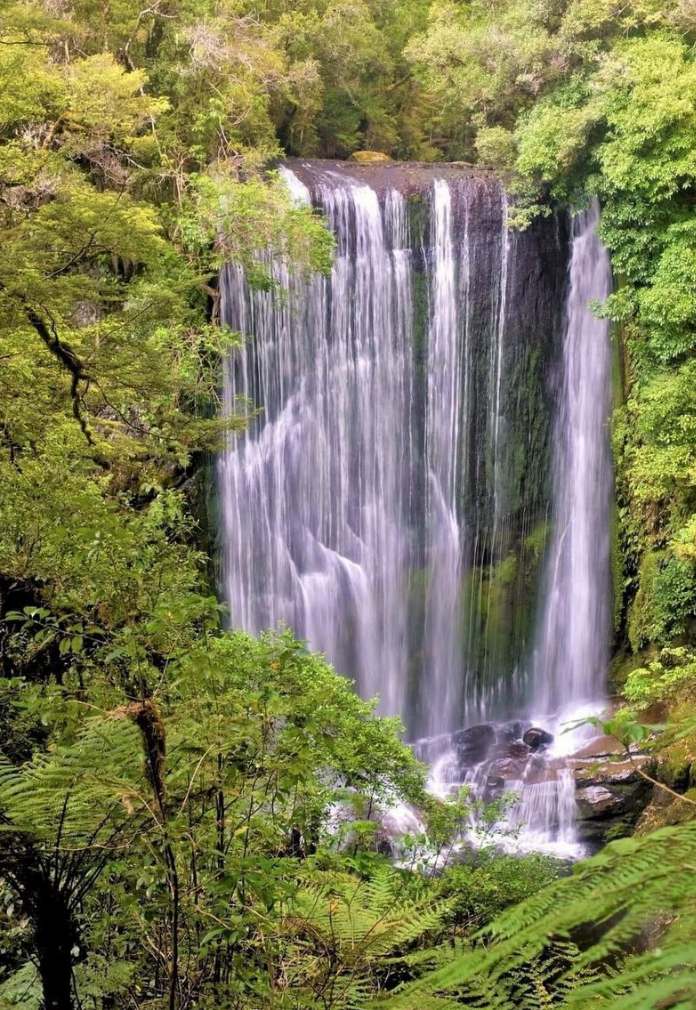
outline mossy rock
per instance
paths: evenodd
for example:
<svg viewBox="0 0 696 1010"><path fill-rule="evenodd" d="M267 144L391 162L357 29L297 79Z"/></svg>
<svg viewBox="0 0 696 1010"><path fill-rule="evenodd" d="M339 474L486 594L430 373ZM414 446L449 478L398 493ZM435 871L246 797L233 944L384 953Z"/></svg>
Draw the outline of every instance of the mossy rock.
<svg viewBox="0 0 696 1010"><path fill-rule="evenodd" d="M391 157L383 152L366 150L368 151L359 151L353 152L350 156L350 160L362 164L366 164L387 163L392 161Z"/></svg>
<svg viewBox="0 0 696 1010"><path fill-rule="evenodd" d="M550 531L550 523L545 519L537 523L524 539L523 543L526 554L530 556L532 562L536 563L543 557Z"/></svg>
<svg viewBox="0 0 696 1010"><path fill-rule="evenodd" d="M696 730L686 734L682 731L674 740L661 749L656 777L662 782L681 793L696 782ZM668 712L668 722L678 727L692 723L696 712L696 708L693 698L673 703Z"/></svg>
<svg viewBox="0 0 696 1010"><path fill-rule="evenodd" d="M696 815L696 789L688 790L684 795L685 799L678 798L663 790L656 788L651 802L644 810L636 826L635 835L644 836L659 828L681 824L693 820Z"/></svg>

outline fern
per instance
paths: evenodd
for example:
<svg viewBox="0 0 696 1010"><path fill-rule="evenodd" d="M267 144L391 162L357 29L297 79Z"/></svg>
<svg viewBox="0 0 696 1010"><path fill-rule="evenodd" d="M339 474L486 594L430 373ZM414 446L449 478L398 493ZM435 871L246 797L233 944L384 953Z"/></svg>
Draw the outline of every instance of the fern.
<svg viewBox="0 0 696 1010"><path fill-rule="evenodd" d="M0 982L0 1007L4 1010L10 1010L10 1008L20 1008L20 1010L38 1010L41 1003L41 985L36 967L31 963L26 963L6 979Z"/></svg>
<svg viewBox="0 0 696 1010"><path fill-rule="evenodd" d="M696 937L696 873L692 855L696 849L696 822L676 827L664 828L642 839L624 839L610 844L598 855L577 867L575 872L500 916L495 922L478 936L478 944L402 987L378 1005L389 1010L412 1010L424 996L452 997L453 1007L466 992L467 1004L484 1010L526 1007L560 1006L577 1009L592 1005L611 1006L611 1010L647 1010L655 1006L696 1007L696 969L693 965L693 942ZM659 945L642 954L627 954L639 941L644 928L662 923ZM593 931L593 940L585 940L582 949L569 942L582 928ZM620 966L611 972L605 966L613 960Z"/></svg>
<svg viewBox="0 0 696 1010"><path fill-rule="evenodd" d="M143 809L137 783L141 778L141 749L135 727L123 721L97 719L89 722L75 743L47 753L39 753L26 765L18 767L0 759L0 832L27 837L38 850L76 850L101 844L112 832L115 824L137 808Z"/></svg>
<svg viewBox="0 0 696 1010"><path fill-rule="evenodd" d="M440 928L451 905L450 901L435 901L426 893L421 897L413 897L401 873L386 865L377 867L367 881L347 873L313 873L295 894L282 921L278 939L284 954L284 974L292 991L321 993L324 1005L349 1010L363 1006L395 975L411 974L417 957L409 956L409 948ZM424 1010L442 1010L442 1001L434 993L420 1004ZM424 955L427 964L438 963L443 953L435 948Z"/></svg>

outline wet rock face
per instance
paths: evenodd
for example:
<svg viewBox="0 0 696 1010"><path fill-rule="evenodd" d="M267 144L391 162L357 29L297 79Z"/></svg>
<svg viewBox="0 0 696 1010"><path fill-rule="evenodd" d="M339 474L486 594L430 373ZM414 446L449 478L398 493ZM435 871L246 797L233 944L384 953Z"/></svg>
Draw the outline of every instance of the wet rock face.
<svg viewBox="0 0 696 1010"><path fill-rule="evenodd" d="M453 750L456 756L456 762L462 775L486 763L488 776L495 779L514 780L522 778L530 758L536 752L529 744L524 742L523 737L529 729L529 724L517 720L512 722L479 724L457 731L448 738L448 744ZM553 739L542 730L537 731Z"/></svg>
<svg viewBox="0 0 696 1010"><path fill-rule="evenodd" d="M519 780L523 778L526 768L526 758L518 759L511 757L500 758L492 762L489 769L489 774L495 778L503 780Z"/></svg>
<svg viewBox="0 0 696 1010"><path fill-rule="evenodd" d="M519 720L512 720L508 722L477 724L437 737L422 739L415 744L415 752L419 758L437 769L436 776L438 787L454 795L463 784L472 789L477 796L487 802L497 798L514 783L534 777L531 759L535 757L529 746L522 741L522 736L530 724Z"/></svg>
<svg viewBox="0 0 696 1010"><path fill-rule="evenodd" d="M532 749L530 746L522 741L513 740L506 748L507 756L514 759L519 760L526 761L528 758Z"/></svg>
<svg viewBox="0 0 696 1010"><path fill-rule="evenodd" d="M545 740L552 736L539 728L540 739L533 738L539 749L535 750L522 739L530 728L530 723L517 720L503 723L480 724L457 731L446 741L452 757L452 763L449 768L449 777L453 782L466 783L486 802L494 800L507 790L519 790L522 783L534 785L553 780L556 776L555 762L549 762L543 752Z"/></svg>
<svg viewBox="0 0 696 1010"><path fill-rule="evenodd" d="M616 813L616 808L622 806L622 798L603 786L593 785L576 790L576 802L578 806L578 817L590 820L603 817L608 814Z"/></svg>
<svg viewBox="0 0 696 1010"><path fill-rule="evenodd" d="M456 751L459 764L464 768L479 764L487 758L496 741L496 733L494 727L489 724L480 724L455 732L452 737L452 742Z"/></svg>
<svg viewBox="0 0 696 1010"><path fill-rule="evenodd" d="M545 749L553 743L554 738L552 734L539 727L530 727L524 734L522 738L523 742L533 751L537 751Z"/></svg>
<svg viewBox="0 0 696 1010"><path fill-rule="evenodd" d="M508 791L519 796L519 804L511 815L516 826L554 838L554 832L570 829L574 841L589 854L615 838L630 835L651 800L654 787L640 772L652 773L654 759L647 754L635 753L627 754L613 738L598 736L583 743L574 754L563 756L554 753L551 747L554 737L545 727L517 720L501 723L477 724L445 736L420 741L416 749L418 756L432 764L444 760L438 771L440 786L454 794L461 785L467 785L479 799L489 803Z"/></svg>
<svg viewBox="0 0 696 1010"><path fill-rule="evenodd" d="M579 840L595 849L613 839L631 834L642 813L650 801L653 786L640 774L641 770L650 771L652 760L648 755L638 754L632 755L630 760L616 754L604 754L591 757L575 757L570 759L576 783L577 827Z"/></svg>

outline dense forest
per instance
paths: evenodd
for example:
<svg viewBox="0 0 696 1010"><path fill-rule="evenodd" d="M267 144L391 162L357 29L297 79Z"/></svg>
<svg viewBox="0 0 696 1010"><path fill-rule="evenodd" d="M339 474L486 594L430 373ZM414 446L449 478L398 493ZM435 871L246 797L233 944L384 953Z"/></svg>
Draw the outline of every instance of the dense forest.
<svg viewBox="0 0 696 1010"><path fill-rule="evenodd" d="M696 637L696 10L690 0L495 0L152 0L4 0L0 19L0 1007L30 1010L364 1008L672 1008L696 1006ZM541 854L502 853L490 839L463 859L448 859L479 801L466 794L448 801L434 797L396 719L379 717L326 662L287 632L254 637L230 627L217 591L214 533L206 506L212 456L249 415L225 416L220 403L221 361L241 337L219 325L218 271L223 263L239 264L259 288L269 287L268 256L284 257L297 272L330 271L335 245L319 214L294 203L274 168L284 156L345 159L366 150L406 161L473 163L502 175L511 195L511 226L522 230L555 209L601 204L600 234L613 262L614 293L594 311L611 319L616 351L612 432L616 492L613 521L614 637L611 689L619 701L602 727L623 746L647 749L652 800L635 830L571 867ZM370 811L398 801L421 810L425 834L406 838L398 861L386 855ZM336 831L330 816L339 800L354 812ZM497 810L475 810L482 824L495 822Z"/></svg>

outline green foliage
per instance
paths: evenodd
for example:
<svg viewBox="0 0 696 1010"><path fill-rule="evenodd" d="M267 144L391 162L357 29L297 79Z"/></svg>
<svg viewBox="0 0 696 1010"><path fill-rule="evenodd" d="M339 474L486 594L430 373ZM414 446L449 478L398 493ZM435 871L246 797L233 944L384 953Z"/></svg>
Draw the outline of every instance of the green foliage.
<svg viewBox="0 0 696 1010"><path fill-rule="evenodd" d="M140 764L136 730L120 721L93 721L80 729L76 742L58 748L47 754L39 753L21 768L6 761L0 764L0 805L3 833L30 837L33 844L49 853L61 848L76 851L86 845L97 850L118 826L140 778ZM98 771L105 766L109 769L109 787Z"/></svg>
<svg viewBox="0 0 696 1010"><path fill-rule="evenodd" d="M450 903L434 896L431 888L408 879L408 874L398 872L383 864L378 864L366 879L347 873L312 871L289 901L275 938L280 961L278 973L289 996L303 1006L348 1007L362 1006L390 984L392 978L409 970L409 953L416 945L441 932Z"/></svg>
<svg viewBox="0 0 696 1010"><path fill-rule="evenodd" d="M494 848L488 849L484 848L474 861L448 865L444 870L440 879L438 889L441 894L450 900L451 920L468 932L477 931L492 920L507 907L514 905L540 890L557 878L562 867L551 858L536 854L525 856L503 855Z"/></svg>
<svg viewBox="0 0 696 1010"><path fill-rule="evenodd" d="M696 980L689 952L689 937L693 937L695 906L692 875L679 872L694 845L696 826L692 823L676 828L664 828L642 839L623 839L609 844L600 854L576 867L575 872L501 915L480 937L487 942L469 950L416 981L404 985L389 999L373 1004L396 1010L416 1005L435 996L443 1008L459 1006L463 998L472 1006L502 1010L515 1006L531 1007L548 1006L568 1007L605 1006L625 1010L664 1005L690 1007L696 995ZM639 937L651 923L659 937L658 945L640 953ZM610 959L618 966L609 972L596 970ZM571 934L583 940L572 945L566 938ZM626 954L633 944L634 953Z"/></svg>
<svg viewBox="0 0 696 1010"><path fill-rule="evenodd" d="M0 859L16 894L17 912L28 917L38 938L41 925L21 876L29 866L60 897L67 924L91 954L78 977L80 998L117 992L132 1002L162 993L162 986L175 984L176 994L193 987L202 1000L216 991L209 979L215 965L226 973L244 963L237 980L242 1004L267 972L266 945L288 935L290 918L307 912L303 888L315 889L323 878L317 871L303 876L303 860L316 851L332 853L339 839L330 830L330 810L349 791L366 808L381 800L419 800L423 794L423 771L399 738L396 722L376 720L370 704L359 699L346 681L287 635L260 639L215 633L171 657L168 677L148 700L117 704L123 692L93 675L90 696L108 707L103 715L82 720L80 697L67 702L60 722L58 697L50 707L54 734L61 728L63 743L19 766L6 760L0 767ZM407 944L427 901L389 917L384 943ZM104 979L100 976L100 958L111 949L121 952ZM384 904L365 912L375 925L385 917ZM312 977L313 953L296 970ZM42 621L48 612L34 610L17 618ZM164 945L169 981L158 973ZM376 900L377 883L365 899Z"/></svg>
<svg viewBox="0 0 696 1010"><path fill-rule="evenodd" d="M238 182L223 175L217 178L205 174L189 176L190 197L179 218L178 227L188 250L202 258L201 268L209 270L231 261L241 264L252 282L269 284L263 261L271 257L281 257L298 267L325 273L330 270L333 250L332 236L311 209L294 207L287 187L279 180Z"/></svg>
<svg viewBox="0 0 696 1010"><path fill-rule="evenodd" d="M623 689L624 696L630 704L639 708L646 708L657 702L673 702L692 693L696 683L696 657L692 651L683 646L662 649L656 658L645 666L638 667L629 674Z"/></svg>
<svg viewBox="0 0 696 1010"><path fill-rule="evenodd" d="M628 631L634 652L649 643L665 644L675 637L683 635L696 611L696 574L692 563L683 561L677 557L660 552L647 554L642 562L639 574L640 584L630 612Z"/></svg>
<svg viewBox="0 0 696 1010"><path fill-rule="evenodd" d="M434 115L439 144L445 156L463 157L514 172L510 183L518 198L512 219L524 227L548 198L580 206L593 194L602 200L602 236L608 246L619 285L602 311L620 326L628 400L615 419L620 507L617 540L623 552L624 603L622 632L627 628L633 649L690 633L694 603L692 555L694 509L693 358L695 344L693 206L696 135L693 40L694 23L681 3L634 2L619 9L607 3L586 0L540 5L524 0L506 0L493 11L481 4L432 3L426 30L410 41L407 52Z"/></svg>

